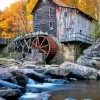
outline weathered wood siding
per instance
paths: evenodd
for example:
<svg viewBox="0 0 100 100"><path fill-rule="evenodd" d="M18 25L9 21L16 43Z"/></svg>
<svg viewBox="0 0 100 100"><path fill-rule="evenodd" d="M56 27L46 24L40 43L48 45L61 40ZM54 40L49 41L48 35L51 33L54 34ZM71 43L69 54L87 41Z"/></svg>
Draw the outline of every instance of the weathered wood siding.
<svg viewBox="0 0 100 100"><path fill-rule="evenodd" d="M90 18L86 18L85 15L83 15L77 11L76 12L76 17L75 24L76 22L75 29L75 33L79 33L83 34L87 36L90 36L92 29L91 30L92 21L88 19ZM80 31L81 31L81 32L80 33Z"/></svg>
<svg viewBox="0 0 100 100"><path fill-rule="evenodd" d="M92 30L91 28L92 22L90 19L86 18L86 16L80 13L80 12L73 8L70 8L66 7L68 8L62 7L56 7L57 24L57 35L61 41L62 40L63 42L74 41L80 41L88 43L92 41L91 40L89 37L90 37L90 34Z"/></svg>
<svg viewBox="0 0 100 100"><path fill-rule="evenodd" d="M50 1L46 1L44 4L44 2L40 2L38 6L37 4L37 7L34 12L33 17L34 15L34 31L37 32L39 31L46 32L49 34L57 35L56 34L56 27L57 29L56 23L57 25L56 18L56 6L52 3ZM53 24L53 28L54 29L50 30L50 22L54 23ZM52 9L52 13L54 14L50 15L49 14L50 7ZM38 14L38 20L36 17L37 15L35 14Z"/></svg>
<svg viewBox="0 0 100 100"><path fill-rule="evenodd" d="M75 27L76 29L75 24L75 16L76 18L75 14L75 10L70 8L58 7L56 9L57 23L57 37L58 35L60 39L61 38L64 37L64 39L66 35L70 34L75 33Z"/></svg>

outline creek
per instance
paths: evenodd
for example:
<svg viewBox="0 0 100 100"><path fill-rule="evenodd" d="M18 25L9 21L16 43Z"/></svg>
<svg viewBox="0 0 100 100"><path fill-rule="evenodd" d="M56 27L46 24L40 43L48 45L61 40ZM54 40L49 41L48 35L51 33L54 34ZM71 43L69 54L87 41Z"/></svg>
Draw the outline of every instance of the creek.
<svg viewBox="0 0 100 100"><path fill-rule="evenodd" d="M46 93L51 95L50 100L100 100L100 81L94 80L86 80L78 81L70 82L66 84L61 84L57 83L59 84L47 83L38 83L31 79L30 80L29 82L26 86L26 88L29 92L23 95L23 98L25 99L18 99L21 100L43 100L41 99L31 99L34 98L38 97L40 93L45 93L46 95ZM42 99L45 100L49 100L46 98ZM32 93L33 92L35 93Z"/></svg>

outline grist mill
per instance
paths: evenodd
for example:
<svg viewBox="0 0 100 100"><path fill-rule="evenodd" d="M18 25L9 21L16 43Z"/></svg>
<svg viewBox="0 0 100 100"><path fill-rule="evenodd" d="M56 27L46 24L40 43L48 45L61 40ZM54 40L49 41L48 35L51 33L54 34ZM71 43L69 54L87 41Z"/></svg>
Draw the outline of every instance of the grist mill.
<svg viewBox="0 0 100 100"><path fill-rule="evenodd" d="M20 49L26 51L31 55L32 51L32 49L34 49L38 50L38 53L42 53L45 57L46 62L54 61L53 62L61 63L64 61L70 61L75 62L82 52L87 46L92 44L93 40L90 36L92 32L92 27L91 29L92 22L94 19L90 16L80 10L81 9L70 7L58 0L38 0L31 14L35 17L33 17L33 27L34 31L32 36L31 37L31 41L29 37L25 39L21 39L16 41L17 47L17 49Z"/></svg>

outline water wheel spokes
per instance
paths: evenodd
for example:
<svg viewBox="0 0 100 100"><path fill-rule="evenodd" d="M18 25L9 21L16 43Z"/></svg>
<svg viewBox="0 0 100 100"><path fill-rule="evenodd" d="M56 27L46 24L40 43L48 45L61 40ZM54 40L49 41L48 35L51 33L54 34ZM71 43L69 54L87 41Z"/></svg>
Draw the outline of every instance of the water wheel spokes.
<svg viewBox="0 0 100 100"><path fill-rule="evenodd" d="M55 42L53 38L52 40L52 38L48 36L40 35L41 36L37 36L33 39L32 46L33 48L38 49L40 50L38 51L41 51L44 55L45 53L46 59L46 61L48 61L52 60L56 53L56 48L57 50L56 46L56 42Z"/></svg>

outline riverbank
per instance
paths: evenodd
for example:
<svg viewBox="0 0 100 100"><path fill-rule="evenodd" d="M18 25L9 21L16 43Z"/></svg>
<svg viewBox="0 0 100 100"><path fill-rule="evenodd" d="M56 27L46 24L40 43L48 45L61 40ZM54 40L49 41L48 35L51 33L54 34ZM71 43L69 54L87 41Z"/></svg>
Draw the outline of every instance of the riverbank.
<svg viewBox="0 0 100 100"><path fill-rule="evenodd" d="M21 61L17 61L13 59L8 59L0 58L0 97L1 97L7 100L100 100L96 98L99 98L99 82L100 84L99 78L100 74L99 73L100 71L96 69L85 66L80 65L70 62L65 62L59 66L57 65L44 65L39 63L35 61L24 61L26 60ZM74 99L67 99L69 98L76 98ZM89 99L84 99L86 98L91 98ZM2 90L2 88L6 88ZM1 100L3 100L4 99L0 99ZM9 90L8 92L6 91ZM92 96L91 94L92 92Z"/></svg>

